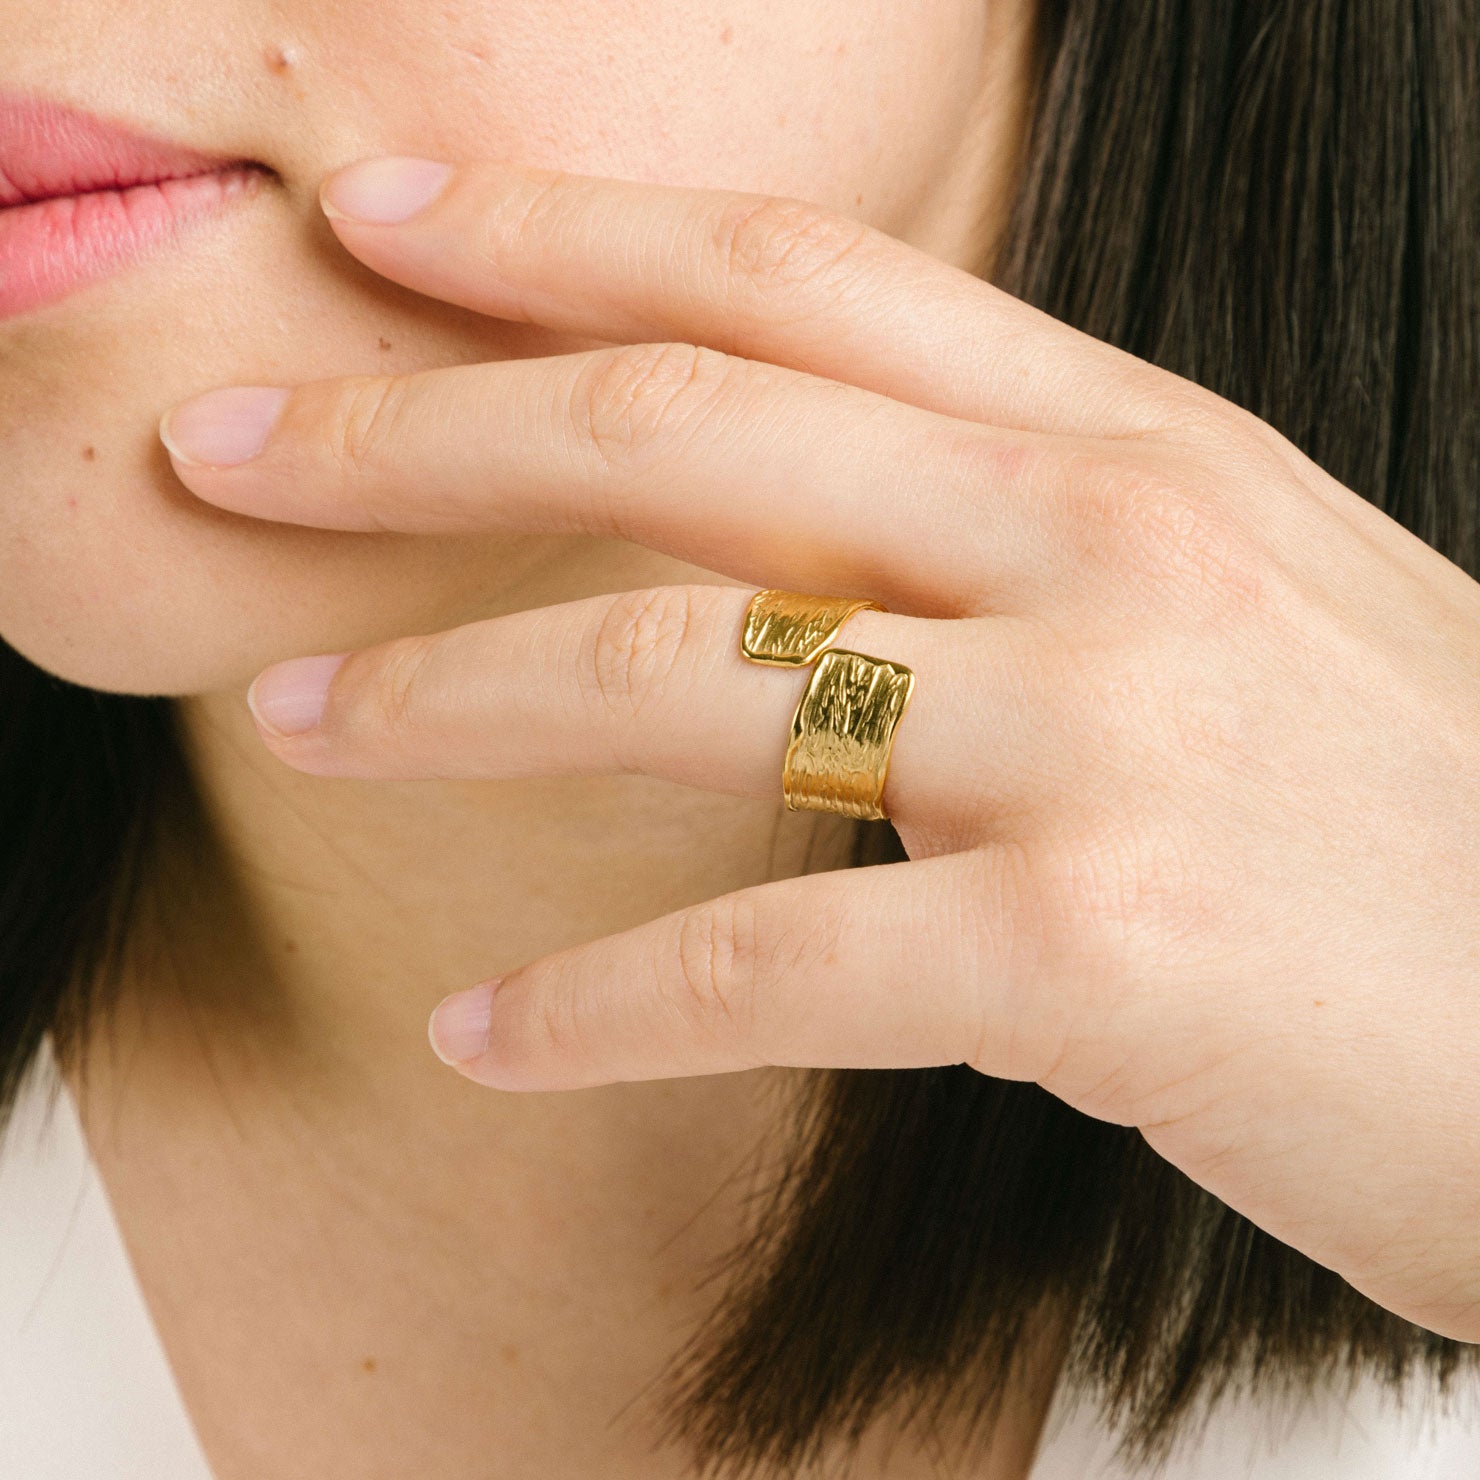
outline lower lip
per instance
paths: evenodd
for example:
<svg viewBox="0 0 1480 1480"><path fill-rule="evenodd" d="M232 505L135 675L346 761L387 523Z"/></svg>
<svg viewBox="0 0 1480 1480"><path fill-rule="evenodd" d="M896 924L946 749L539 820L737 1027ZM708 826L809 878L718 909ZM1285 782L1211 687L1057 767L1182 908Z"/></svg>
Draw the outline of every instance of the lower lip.
<svg viewBox="0 0 1480 1480"><path fill-rule="evenodd" d="M218 214L255 191L261 180L261 171L241 166L220 171L117 190L102 190L0 209L0 321L63 298L72 292L172 243L185 230Z"/></svg>

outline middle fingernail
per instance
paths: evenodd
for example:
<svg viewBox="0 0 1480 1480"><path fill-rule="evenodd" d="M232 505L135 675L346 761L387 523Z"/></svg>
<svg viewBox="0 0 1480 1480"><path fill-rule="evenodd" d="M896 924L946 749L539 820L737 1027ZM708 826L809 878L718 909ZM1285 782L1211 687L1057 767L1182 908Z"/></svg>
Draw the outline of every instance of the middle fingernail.
<svg viewBox="0 0 1480 1480"><path fill-rule="evenodd" d="M174 408L163 418L158 432L166 448L178 460L187 464L229 467L249 461L261 451L288 398L288 389L261 387L231 387L203 394Z"/></svg>
<svg viewBox="0 0 1480 1480"><path fill-rule="evenodd" d="M283 661L263 670L248 688L247 699L249 708L259 726L280 737L291 737L315 728L322 719L330 682L348 654L332 654Z"/></svg>

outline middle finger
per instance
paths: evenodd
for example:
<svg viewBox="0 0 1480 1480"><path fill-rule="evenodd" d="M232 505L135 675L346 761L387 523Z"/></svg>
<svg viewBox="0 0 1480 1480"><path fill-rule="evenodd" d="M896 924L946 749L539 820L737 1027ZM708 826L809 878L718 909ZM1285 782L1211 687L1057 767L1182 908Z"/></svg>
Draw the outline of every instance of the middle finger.
<svg viewBox="0 0 1480 1480"><path fill-rule="evenodd" d="M160 427L178 475L197 496L235 513L344 530L448 533L506 529L621 537L744 581L875 597L902 610L943 617L1004 608L1017 588L1041 585L1063 542L1048 528L1074 467L1126 460L1117 446L1004 429L934 413L855 386L695 346L675 343L624 345L559 356L311 383L294 389L240 387L209 393L174 409Z"/></svg>

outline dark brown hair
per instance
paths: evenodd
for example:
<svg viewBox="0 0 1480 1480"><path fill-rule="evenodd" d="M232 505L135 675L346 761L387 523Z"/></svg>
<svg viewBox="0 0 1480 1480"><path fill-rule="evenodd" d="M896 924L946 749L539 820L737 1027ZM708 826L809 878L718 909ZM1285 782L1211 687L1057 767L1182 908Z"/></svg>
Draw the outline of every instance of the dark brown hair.
<svg viewBox="0 0 1480 1480"><path fill-rule="evenodd" d="M1480 271L1476 267L1480 112L1475 73L1480 0L1242 0L1040 0L1035 105L1019 193L996 275L1004 286L1069 322L1202 383L1264 417L1330 471L1474 575L1480 471ZM1441 1384L1473 1349L1407 1324L1219 1203L1149 1151L1137 1131L1090 1120L1031 1084L998 1081L960 1068L817 1073L799 1110L794 1148L705 1328L674 1364L670 1419L708 1471L793 1471L885 1410L961 1416L984 1431L1025 1334L1050 1309L1072 1323L1070 1378L1096 1393L1133 1453L1149 1457L1231 1384L1302 1387L1364 1372L1392 1379L1426 1368ZM0 1109L7 1109L47 1030L66 1062L116 983L165 825L188 827L191 791L169 700L92 693L45 674L0 644ZM860 829L858 862L902 856L897 836L883 823Z"/></svg>

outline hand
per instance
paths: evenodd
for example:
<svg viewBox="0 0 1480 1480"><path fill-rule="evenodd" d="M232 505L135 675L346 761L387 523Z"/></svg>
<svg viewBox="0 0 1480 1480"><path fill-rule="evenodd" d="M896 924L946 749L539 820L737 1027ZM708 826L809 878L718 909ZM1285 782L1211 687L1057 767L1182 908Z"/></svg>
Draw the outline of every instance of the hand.
<svg viewBox="0 0 1480 1480"><path fill-rule="evenodd" d="M909 1067L964 1062L987 1074L1033 1080L1090 1115L1139 1127L1156 1150L1217 1196L1405 1317L1461 1339L1480 1336L1480 586L1248 414L868 227L797 201L482 166L355 166L329 183L335 231L351 253L394 281L473 310L607 343L589 352L201 398L166 426L178 474L198 496L238 513L365 532L529 530L623 536L748 584L676 586L581 601L267 669L254 690L263 739L283 761L307 772L383 779L632 772L777 800L788 721L807 674L745 663L737 644L754 586L877 598L891 609L852 617L843 643L912 667L917 691L897 735L885 799L910 861L766 883L524 966L439 1008L440 1049L474 1079L506 1089L551 1089L772 1065Z"/></svg>

